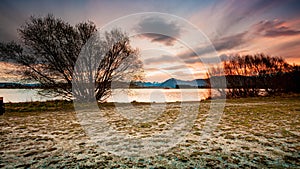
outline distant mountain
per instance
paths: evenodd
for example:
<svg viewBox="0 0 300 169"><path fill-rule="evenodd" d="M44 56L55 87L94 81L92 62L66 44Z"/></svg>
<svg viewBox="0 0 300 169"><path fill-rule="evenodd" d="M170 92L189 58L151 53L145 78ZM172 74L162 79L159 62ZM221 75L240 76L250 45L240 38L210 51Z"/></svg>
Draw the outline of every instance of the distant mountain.
<svg viewBox="0 0 300 169"><path fill-rule="evenodd" d="M196 81L198 85L198 87L209 87L208 81L210 80L206 79L196 79Z"/></svg>
<svg viewBox="0 0 300 169"><path fill-rule="evenodd" d="M25 84L14 82L0 82L0 88L40 88L41 86L41 85L36 83L32 84Z"/></svg>
<svg viewBox="0 0 300 169"><path fill-rule="evenodd" d="M173 78L166 80L165 82L161 83L160 87L169 88L194 88L203 87L207 86L207 83L205 79L198 79L190 81L186 81Z"/></svg>
<svg viewBox="0 0 300 169"><path fill-rule="evenodd" d="M173 78L171 78L161 83L157 82L134 82L130 84L131 87L136 88L199 88L208 87L207 79L197 79L189 81L182 80ZM39 84L35 83L31 84L25 84L14 82L0 82L0 88L43 88L43 86ZM122 82L118 82L120 83L114 83L115 86L113 87L118 88L124 88L128 87L129 84Z"/></svg>
<svg viewBox="0 0 300 169"><path fill-rule="evenodd" d="M139 87L148 88L159 87L161 83L157 82L134 82L135 86Z"/></svg>
<svg viewBox="0 0 300 169"><path fill-rule="evenodd" d="M136 82L135 85L139 87L154 88L199 88L206 87L208 86L207 81L207 79L197 79L189 81L188 81L172 78L169 79L161 83L155 82Z"/></svg>

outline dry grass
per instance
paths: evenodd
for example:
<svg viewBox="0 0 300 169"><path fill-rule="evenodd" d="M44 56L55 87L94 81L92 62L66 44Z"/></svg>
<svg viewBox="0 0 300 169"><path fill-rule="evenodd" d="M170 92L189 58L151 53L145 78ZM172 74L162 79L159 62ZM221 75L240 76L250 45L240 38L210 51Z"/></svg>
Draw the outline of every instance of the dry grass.
<svg viewBox="0 0 300 169"><path fill-rule="evenodd" d="M227 100L225 109L220 122L209 139L201 140L203 126L206 119L210 101L201 102L200 112L194 125L184 141L163 154L147 158L130 158L120 157L100 150L88 137L79 123L73 110L71 103L52 102L44 103L34 103L30 105L22 104L6 105L7 111L0 119L0 167L7 168L49 168L71 168L127 168L131 167L140 168L186 168L190 167L199 168L207 167L220 168L300 168L300 98L298 94L293 96L252 98ZM154 133L167 129L174 119L181 107L178 103L168 104L168 110L161 113L159 118L151 122L135 123L114 113L112 105L101 106L110 120L109 123L117 129L132 135L138 134L142 137L147 137ZM134 104L137 110L145 110L149 104ZM196 103L190 103L192 107Z"/></svg>

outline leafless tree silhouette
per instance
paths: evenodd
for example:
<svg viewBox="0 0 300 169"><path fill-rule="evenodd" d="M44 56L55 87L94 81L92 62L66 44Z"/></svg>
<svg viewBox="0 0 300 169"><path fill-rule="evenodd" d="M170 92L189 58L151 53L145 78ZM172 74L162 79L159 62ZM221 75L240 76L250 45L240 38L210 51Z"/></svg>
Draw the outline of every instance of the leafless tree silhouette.
<svg viewBox="0 0 300 169"><path fill-rule="evenodd" d="M126 88L130 87L130 82L140 80L142 79L142 63L139 59L139 50L131 48L128 36L119 29L114 29L109 32L106 32L102 34L96 34L91 37L87 44L83 47L75 67L75 70L73 76L73 93L75 94L76 98L82 101L92 101L94 96L98 101L104 101L111 93L111 88Z"/></svg>
<svg viewBox="0 0 300 169"><path fill-rule="evenodd" d="M33 80L40 83L44 90L39 94L55 96L62 96L68 99L74 98L72 94L72 80L89 77L90 80L93 79L94 88L93 89L94 96L98 100L102 100L110 94L111 84L113 80L120 80L131 73L132 74L142 66L138 58L138 51L131 48L127 35L121 31L117 29L105 33L104 37L97 36L97 30L95 24L91 22L80 23L74 26L52 15L44 17L32 17L18 30L20 35L21 43L12 42L6 43L0 43L0 57L5 60L18 64L25 80ZM78 58L81 53L89 54L91 56L87 61L93 64L81 65L81 68L89 69L79 76L74 75L74 67Z"/></svg>
<svg viewBox="0 0 300 169"><path fill-rule="evenodd" d="M245 56L236 55L228 57L229 59L223 61L223 67L227 82L227 96L232 97L237 97L258 96L260 89L264 89L267 94L273 94L277 93L284 92L291 90L291 86L297 82L294 80L293 74L297 74L297 66L292 66L288 64L285 60L279 57L271 57L264 54L257 54L253 55L243 55ZM218 68L212 68L210 71L210 77L218 76L219 74Z"/></svg>

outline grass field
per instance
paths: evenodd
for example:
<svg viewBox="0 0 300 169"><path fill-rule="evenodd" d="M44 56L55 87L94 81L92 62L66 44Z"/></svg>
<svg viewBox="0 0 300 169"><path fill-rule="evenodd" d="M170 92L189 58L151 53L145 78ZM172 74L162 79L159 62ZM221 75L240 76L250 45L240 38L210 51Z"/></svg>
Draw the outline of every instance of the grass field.
<svg viewBox="0 0 300 169"><path fill-rule="evenodd" d="M228 99L221 119L216 128L209 139L201 139L203 125L209 108L210 101L201 102L200 112L197 119L190 132L186 136L185 140L166 152L152 157L142 158L132 158L120 157L101 150L86 134L79 122L73 109L72 103L58 101L42 103L34 103L6 104L6 113L0 117L0 168L7 168L52 168L133 168L230 168L300 168L300 95L289 95L286 96ZM180 103L170 103L166 112L156 121L132 125L123 117L114 116L114 106L108 104L100 106L108 117L113 118L108 122L118 130L128 134L146 137L152 133L165 130L172 121L180 108ZM150 104L140 104L135 104L136 110L144 110ZM196 103L188 103L192 106ZM123 105L125 110L127 105Z"/></svg>

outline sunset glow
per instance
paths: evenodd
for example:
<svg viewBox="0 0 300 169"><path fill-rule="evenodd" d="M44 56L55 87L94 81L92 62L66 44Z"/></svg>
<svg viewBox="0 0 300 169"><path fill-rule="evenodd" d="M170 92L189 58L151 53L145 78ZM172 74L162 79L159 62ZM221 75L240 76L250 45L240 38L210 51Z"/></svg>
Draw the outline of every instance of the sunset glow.
<svg viewBox="0 0 300 169"><path fill-rule="evenodd" d="M299 1L294 0L282 1L262 1L258 0L250 1L237 1L233 0L223 1L189 1L184 3L180 1L149 1L145 2L139 1L62 1L3 1L0 6L1 12L0 41L5 42L13 40L18 41L18 35L17 30L31 15L38 16L44 16L51 13L72 24L89 20L94 22L100 28L121 17L132 14L146 12L161 12L170 14L180 17L193 25L208 38L211 43L216 50L218 56L238 54L247 54L264 53L273 56L278 56L282 57L291 64L300 64L300 54L299 50L300 42L300 14L299 9L300 5ZM134 31L147 31L147 26L155 26L159 29L167 30L172 36L171 38L162 35L146 34L142 34L131 38L131 42L134 47L139 48L145 71L147 80L152 81L163 81L170 77L174 77L182 79L201 78L205 77L206 68L201 62L200 58L210 54L206 51L206 46L198 43L193 45L193 49L200 53L200 56L193 56L189 48L191 46L185 46L182 41L188 41L192 43L196 40L193 32L190 32L186 26L179 24L175 21L170 21L163 19L154 19L150 17L129 23ZM4 77L4 74L0 80L6 80L13 77Z"/></svg>

